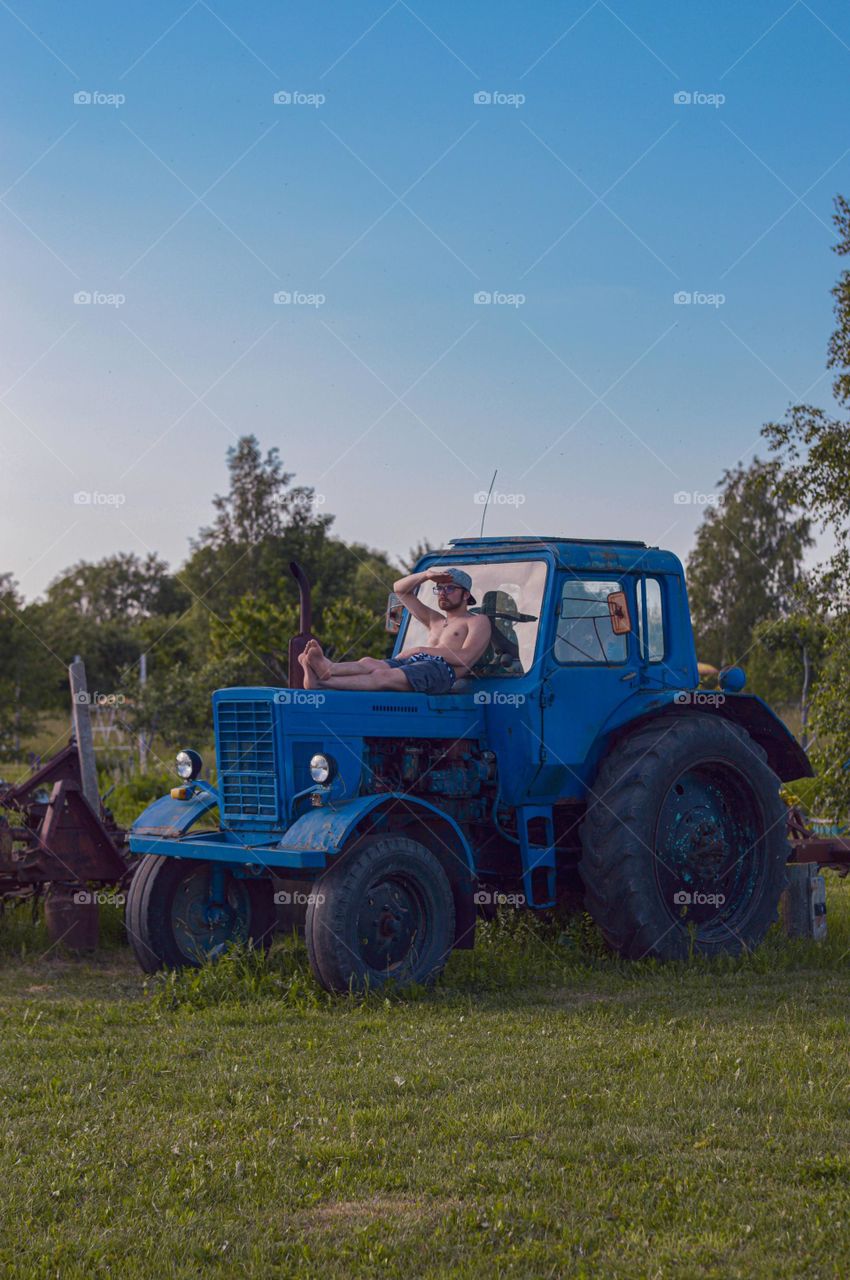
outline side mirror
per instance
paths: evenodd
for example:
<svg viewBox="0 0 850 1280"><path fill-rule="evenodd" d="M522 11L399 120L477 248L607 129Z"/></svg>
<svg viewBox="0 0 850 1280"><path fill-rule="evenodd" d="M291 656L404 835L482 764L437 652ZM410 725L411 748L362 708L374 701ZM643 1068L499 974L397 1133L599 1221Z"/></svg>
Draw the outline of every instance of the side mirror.
<svg viewBox="0 0 850 1280"><path fill-rule="evenodd" d="M395 635L400 631L404 611L404 607L401 603L398 597L394 592L390 592L388 598L385 619L385 628L388 633Z"/></svg>
<svg viewBox="0 0 850 1280"><path fill-rule="evenodd" d="M607 597L607 604L614 635L625 635L630 633L632 629L627 597L624 591L610 593Z"/></svg>

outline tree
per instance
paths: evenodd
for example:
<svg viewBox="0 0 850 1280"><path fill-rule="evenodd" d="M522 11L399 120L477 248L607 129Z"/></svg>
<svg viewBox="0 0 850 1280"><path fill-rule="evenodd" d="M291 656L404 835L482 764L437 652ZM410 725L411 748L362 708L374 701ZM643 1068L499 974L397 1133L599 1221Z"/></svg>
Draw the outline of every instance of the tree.
<svg viewBox="0 0 850 1280"><path fill-rule="evenodd" d="M94 563L81 561L64 571L47 589L46 601L53 609L79 615L100 624L116 621L128 621L183 612L192 601L189 592L168 570L168 565L152 552L143 558L131 553L118 553Z"/></svg>
<svg viewBox="0 0 850 1280"><path fill-rule="evenodd" d="M778 485L779 462L755 459L747 469L741 465L722 474L720 503L707 509L687 564L690 602L699 659L720 666L745 661L752 648L754 628L766 619L789 613L797 585L801 581L803 554L813 543L809 518L797 513L794 503Z"/></svg>
<svg viewBox="0 0 850 1280"><path fill-rule="evenodd" d="M787 500L805 508L834 539L835 550L811 577L809 596L810 611L827 620L823 667L811 704L811 723L815 737L813 757L818 769L818 797L829 813L844 817L850 807L850 639L850 420L831 415L817 407L803 404L792 406L783 422L766 424L763 431L782 470L779 484ZM827 367L835 371L833 393L839 408L850 409L850 269L843 269L833 290L835 327L828 346ZM836 252L843 257L850 255L850 203L840 194L835 200Z"/></svg>
<svg viewBox="0 0 850 1280"><path fill-rule="evenodd" d="M21 737L32 728L32 712L37 700L34 696L32 676L32 653L26 628L22 619L23 603L11 574L0 574L0 752L4 757L19 754Z"/></svg>
<svg viewBox="0 0 850 1280"><path fill-rule="evenodd" d="M408 551L406 558L403 563L403 567L406 573L413 572L420 559L428 554L438 550L426 537L418 541L415 546L411 547Z"/></svg>
<svg viewBox="0 0 850 1280"><path fill-rule="evenodd" d="M803 506L822 527L831 531L837 542L837 548L819 579L827 593L837 588L845 595L850 578L848 552L850 530L850 421L831 416L821 409L808 405L791 406L784 422L766 424L762 431L782 466L781 486L789 500ZM844 269L832 291L836 327L829 341L827 367L837 371L832 386L836 401L846 409L850 408L850 269ZM850 203L840 195L836 197L834 220L838 235L835 251L841 256L850 255Z"/></svg>
<svg viewBox="0 0 850 1280"><path fill-rule="evenodd" d="M219 663L227 659L238 660L242 675L241 683L250 684L287 684L289 639L298 631L298 612L292 604L281 605L246 594L237 603L226 620L212 617L210 635L212 660Z"/></svg>
<svg viewBox="0 0 850 1280"><path fill-rule="evenodd" d="M286 572L289 559L298 558L312 542L321 541L334 517L316 512L313 489L305 486L292 486L293 474L285 471L277 448L272 448L263 456L256 436L243 436L228 452L229 490L212 498L216 516L211 525L201 529L191 544L192 553L185 569L186 582L203 604L220 616L226 615L247 589L257 594L266 590Z"/></svg>
<svg viewBox="0 0 850 1280"><path fill-rule="evenodd" d="M140 655L158 646L157 663L166 665L178 660L188 641L185 624L179 623L191 601L191 594L168 569L168 565L154 554L141 558L132 553L118 553L95 563L79 562L58 576L48 587L44 601L27 606L24 619L43 644L45 658L52 661L49 670L43 662L46 690L42 704L56 708L67 706L68 691L66 666L77 653L85 659L90 690L102 693L131 692ZM168 644L159 646L162 637L168 637Z"/></svg>
<svg viewBox="0 0 850 1280"><path fill-rule="evenodd" d="M815 611L807 612L802 599L799 606L787 617L766 619L754 628L752 656L748 672L748 687L775 707L790 706L795 703L799 706L801 747L809 749L809 724L813 692L821 676L830 636L830 622Z"/></svg>
<svg viewBox="0 0 850 1280"><path fill-rule="evenodd" d="M26 710L68 708L67 665L78 652L86 661L89 689L102 694L123 694L122 717L132 732L161 735L169 744L210 731L210 690L229 685L286 683L289 637L298 630L298 594L288 566L293 559L303 564L313 584L313 627L333 658L385 652L386 638L382 629L387 594L400 572L382 551L331 536L332 514L318 513L311 488L295 485L274 447L263 454L256 437L244 436L228 451L229 491L213 498L213 521L197 533L186 565L176 574L155 554L118 553L94 563L77 562L51 582L44 598L24 606L9 576L0 575L0 744L12 741L16 724L22 732ZM147 654L147 683L140 686L140 655Z"/></svg>

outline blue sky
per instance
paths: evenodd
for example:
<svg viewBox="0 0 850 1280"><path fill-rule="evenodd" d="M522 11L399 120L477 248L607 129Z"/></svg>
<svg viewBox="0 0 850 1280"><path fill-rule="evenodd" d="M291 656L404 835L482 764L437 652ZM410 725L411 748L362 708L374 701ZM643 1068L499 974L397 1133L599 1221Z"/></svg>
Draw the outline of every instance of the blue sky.
<svg viewBox="0 0 850 1280"><path fill-rule="evenodd" d="M831 404L824 360L838 260L832 252L832 196L850 191L850 8L829 0L734 3L406 3L253 3L14 3L0 6L2 157L2 287L3 563L31 599L66 565L119 550L157 550L176 567L226 479L225 452L239 434L253 431L337 516L338 534L402 554L421 536L437 541L477 531L493 468L499 471L486 531L642 538L685 554L722 469L753 456L761 425L799 398Z"/></svg>

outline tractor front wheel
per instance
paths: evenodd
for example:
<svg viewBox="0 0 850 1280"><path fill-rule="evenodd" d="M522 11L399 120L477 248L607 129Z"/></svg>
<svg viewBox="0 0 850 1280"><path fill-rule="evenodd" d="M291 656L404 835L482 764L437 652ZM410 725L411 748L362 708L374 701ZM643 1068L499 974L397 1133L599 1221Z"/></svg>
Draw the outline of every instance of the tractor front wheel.
<svg viewBox="0 0 850 1280"><path fill-rule="evenodd" d="M756 947L777 917L778 901L787 881L786 809L779 793L779 780L767 764L766 754L743 729L718 716L692 713L663 716L634 731L610 752L594 780L581 833L582 849L580 872L584 883L586 906L611 947L628 958L682 959L693 952L706 955L736 953Z"/></svg>
<svg viewBox="0 0 850 1280"><path fill-rule="evenodd" d="M400 986L431 983L441 971L453 946L455 927L454 899L446 873L432 852L417 842L401 835L368 836L343 852L313 885L306 917L306 940L311 968L320 985L332 993L378 987L392 980Z"/></svg>
<svg viewBox="0 0 850 1280"><path fill-rule="evenodd" d="M141 969L150 973L163 968L198 967L206 961L220 956L229 945L239 943L268 948L275 926L275 913L271 881L239 879L225 868L194 860L146 854L133 876L127 898L125 921L127 933Z"/></svg>

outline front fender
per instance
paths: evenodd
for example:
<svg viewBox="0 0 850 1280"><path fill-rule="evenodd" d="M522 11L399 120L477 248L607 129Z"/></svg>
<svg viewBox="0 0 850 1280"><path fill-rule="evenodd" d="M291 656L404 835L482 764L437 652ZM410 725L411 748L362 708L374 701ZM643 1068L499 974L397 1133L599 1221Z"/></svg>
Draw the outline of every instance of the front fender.
<svg viewBox="0 0 850 1280"><path fill-rule="evenodd" d="M134 836L156 836L172 839L180 838L204 815L219 803L218 792L208 784L196 784L194 793L190 799L184 800L175 799L170 795L163 796L152 802L130 827L130 847L132 851Z"/></svg>
<svg viewBox="0 0 850 1280"><path fill-rule="evenodd" d="M338 853L366 816L383 807L387 819L399 803L403 804L406 815L417 813L427 825L430 814L449 826L462 852L469 871L474 875L474 861L466 838L455 820L443 810L420 798L398 793L362 796L336 807L319 807L312 809L294 822L283 835L279 847L282 851L297 854L316 852L331 855Z"/></svg>

